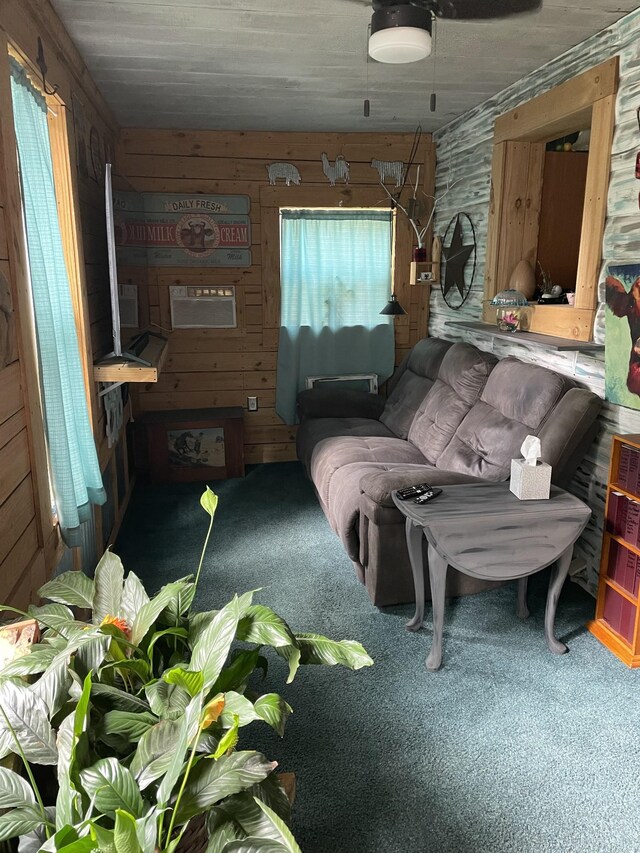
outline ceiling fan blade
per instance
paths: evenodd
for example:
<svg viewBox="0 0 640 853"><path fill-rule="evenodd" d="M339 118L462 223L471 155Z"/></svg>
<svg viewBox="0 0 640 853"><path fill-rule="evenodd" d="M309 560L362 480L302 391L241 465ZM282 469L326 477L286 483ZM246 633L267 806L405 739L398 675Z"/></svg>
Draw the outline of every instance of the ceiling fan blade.
<svg viewBox="0 0 640 853"><path fill-rule="evenodd" d="M437 0L436 16L448 19L471 20L494 19L508 17L513 15L536 11L542 6L542 0Z"/></svg>

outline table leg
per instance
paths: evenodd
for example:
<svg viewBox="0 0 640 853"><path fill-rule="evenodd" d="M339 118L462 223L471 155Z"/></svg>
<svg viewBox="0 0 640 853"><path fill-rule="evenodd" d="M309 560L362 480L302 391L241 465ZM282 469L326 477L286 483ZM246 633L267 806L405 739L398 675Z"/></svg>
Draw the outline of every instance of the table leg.
<svg viewBox="0 0 640 853"><path fill-rule="evenodd" d="M519 579L517 589L517 616L521 619L525 619L529 617L530 613L527 602L528 576Z"/></svg>
<svg viewBox="0 0 640 853"><path fill-rule="evenodd" d="M412 569L414 586L416 610L414 616L406 625L407 630L417 632L423 627L425 603L424 584L424 571L422 545L423 531L422 527L414 524L408 517L406 523L406 541Z"/></svg>
<svg viewBox="0 0 640 853"><path fill-rule="evenodd" d="M428 551L429 573L432 601L433 629L433 637L431 650L426 661L426 666L429 671L435 671L440 668L442 659L442 644L445 598L446 577L448 565L447 560L440 556L434 547L429 543Z"/></svg>
<svg viewBox="0 0 640 853"><path fill-rule="evenodd" d="M554 624L558 600L571 563L573 551L573 545L562 554L554 566L550 580L545 613L545 637L549 650L555 654L564 654L567 650L567 646L555 638L554 631Z"/></svg>

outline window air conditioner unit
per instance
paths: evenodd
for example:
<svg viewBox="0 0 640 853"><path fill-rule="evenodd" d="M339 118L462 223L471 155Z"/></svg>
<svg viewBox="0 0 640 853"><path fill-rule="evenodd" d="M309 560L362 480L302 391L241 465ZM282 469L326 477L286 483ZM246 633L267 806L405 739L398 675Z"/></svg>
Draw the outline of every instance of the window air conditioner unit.
<svg viewBox="0 0 640 853"><path fill-rule="evenodd" d="M236 314L235 286L170 286L170 304L172 328L233 328L237 327Z"/></svg>
<svg viewBox="0 0 640 853"><path fill-rule="evenodd" d="M118 296L120 320L120 326L127 328L139 328L138 309L138 290L137 285L129 284L118 284Z"/></svg>
<svg viewBox="0 0 640 853"><path fill-rule="evenodd" d="M357 390L362 390L374 394L378 394L378 375L374 373L368 374L323 375L306 376L306 389L317 387L339 387Z"/></svg>

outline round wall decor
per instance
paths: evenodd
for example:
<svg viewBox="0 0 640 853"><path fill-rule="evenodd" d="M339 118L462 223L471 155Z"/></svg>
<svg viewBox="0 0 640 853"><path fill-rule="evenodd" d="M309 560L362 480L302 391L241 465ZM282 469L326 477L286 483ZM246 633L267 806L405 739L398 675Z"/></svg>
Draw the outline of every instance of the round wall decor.
<svg viewBox="0 0 640 853"><path fill-rule="evenodd" d="M474 279L477 263L476 236L472 221L468 214L461 212L452 217L444 233L442 244L441 273L442 293L445 303L451 308L455 310L461 308L468 296Z"/></svg>

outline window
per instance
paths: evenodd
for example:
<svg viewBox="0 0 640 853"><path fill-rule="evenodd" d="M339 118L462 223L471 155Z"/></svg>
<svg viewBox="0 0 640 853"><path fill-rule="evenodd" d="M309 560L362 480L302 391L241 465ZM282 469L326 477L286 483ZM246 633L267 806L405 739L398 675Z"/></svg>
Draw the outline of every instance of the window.
<svg viewBox="0 0 640 853"><path fill-rule="evenodd" d="M391 294L392 272L393 218L389 209L282 209L280 215L280 267L281 301L276 400L276 411L288 423L295 423L295 397L305 386L307 376L376 373L382 382L392 373L394 360L393 319L379 315Z"/></svg>
<svg viewBox="0 0 640 853"><path fill-rule="evenodd" d="M81 359L68 268L71 259L64 247L56 193L55 173L61 162L53 163L47 100L31 81L24 66L11 56L11 86L14 122L20 171L24 221L39 370L39 375L52 488L61 528L68 544L74 545L80 522L89 517L90 504L104 502L104 494L86 399L85 372Z"/></svg>

